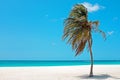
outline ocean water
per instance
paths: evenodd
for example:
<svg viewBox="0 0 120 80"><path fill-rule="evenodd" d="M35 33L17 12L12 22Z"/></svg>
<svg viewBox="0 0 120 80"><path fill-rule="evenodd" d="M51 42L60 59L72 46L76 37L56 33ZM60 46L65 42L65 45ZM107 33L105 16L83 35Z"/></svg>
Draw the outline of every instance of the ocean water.
<svg viewBox="0 0 120 80"><path fill-rule="evenodd" d="M25 60L27 61L19 60L0 60L0 67L20 67L35 66L73 66L86 65L90 65L90 61L85 60L77 61L37 61ZM103 65L120 65L120 60L95 60L94 63L94 65L100 65L98 64Z"/></svg>

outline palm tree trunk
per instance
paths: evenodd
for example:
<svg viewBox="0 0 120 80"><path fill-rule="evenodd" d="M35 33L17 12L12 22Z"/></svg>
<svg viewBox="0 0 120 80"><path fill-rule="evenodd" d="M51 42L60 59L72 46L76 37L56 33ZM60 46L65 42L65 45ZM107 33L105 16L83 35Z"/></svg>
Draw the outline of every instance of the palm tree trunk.
<svg viewBox="0 0 120 80"><path fill-rule="evenodd" d="M88 42L90 47L89 46L90 51L90 55L91 63L90 72L89 77L93 77L93 56L91 46L90 41Z"/></svg>

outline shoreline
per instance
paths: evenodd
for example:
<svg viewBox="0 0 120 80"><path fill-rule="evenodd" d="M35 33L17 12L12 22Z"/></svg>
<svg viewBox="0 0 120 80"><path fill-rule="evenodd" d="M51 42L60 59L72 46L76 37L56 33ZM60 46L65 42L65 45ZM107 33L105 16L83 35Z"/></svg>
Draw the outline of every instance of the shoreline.
<svg viewBox="0 0 120 80"><path fill-rule="evenodd" d="M86 65L90 65L91 64L90 61L86 60L78 61L62 61L64 60L60 61L25 61L21 60L23 61L19 60L18 62L18 60L14 60L10 61L12 60L8 61L10 60L6 60L4 61L0 61L0 67L27 67L31 66L29 67L43 66L77 66ZM120 61L118 60L113 60L115 61L111 60L104 60L106 61L102 60L95 60L94 63L94 65L120 65Z"/></svg>
<svg viewBox="0 0 120 80"><path fill-rule="evenodd" d="M120 65L94 65L94 77L88 77L89 75L90 65L81 65L79 66L40 66L42 67L37 66L29 67L31 66L23 67L0 67L0 80L29 80L27 79L32 80L80 80L80 79L84 80L88 79L89 80L119 80L120 78Z"/></svg>
<svg viewBox="0 0 120 80"><path fill-rule="evenodd" d="M40 66L42 65L38 66L40 65L36 66L37 65L33 66L35 65L31 66L32 65L28 66L30 65L26 66L27 65L24 66L20 66L22 65L18 66L20 65L14 66L0 66L0 68L11 67L37 67L35 68L40 67L75 67L80 66L78 67L83 66L90 66L90 64L87 64L83 65L44 65ZM93 66L120 66L120 64L93 64Z"/></svg>

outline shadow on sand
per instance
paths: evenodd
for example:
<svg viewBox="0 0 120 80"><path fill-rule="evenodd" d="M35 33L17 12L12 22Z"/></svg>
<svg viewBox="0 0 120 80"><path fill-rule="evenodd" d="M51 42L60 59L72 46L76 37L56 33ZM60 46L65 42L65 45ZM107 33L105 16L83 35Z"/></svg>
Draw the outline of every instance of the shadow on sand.
<svg viewBox="0 0 120 80"><path fill-rule="evenodd" d="M104 80L108 78L111 78L115 80L117 79L120 80L120 76L118 79L118 77L114 77L110 75L106 74L103 74L99 75L95 75L92 77L87 76L89 75L76 76L77 78L86 79L91 79L100 80Z"/></svg>

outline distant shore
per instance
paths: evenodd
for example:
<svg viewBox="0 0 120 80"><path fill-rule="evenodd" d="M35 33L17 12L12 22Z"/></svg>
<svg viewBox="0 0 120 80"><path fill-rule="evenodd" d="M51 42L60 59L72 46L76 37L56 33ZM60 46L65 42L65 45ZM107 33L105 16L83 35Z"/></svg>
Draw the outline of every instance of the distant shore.
<svg viewBox="0 0 120 80"><path fill-rule="evenodd" d="M120 65L94 65L94 77L87 77L89 76L89 72L90 66L88 65L82 65L80 66L53 66L37 67L0 67L0 80L87 80L85 79L90 80L120 80Z"/></svg>

